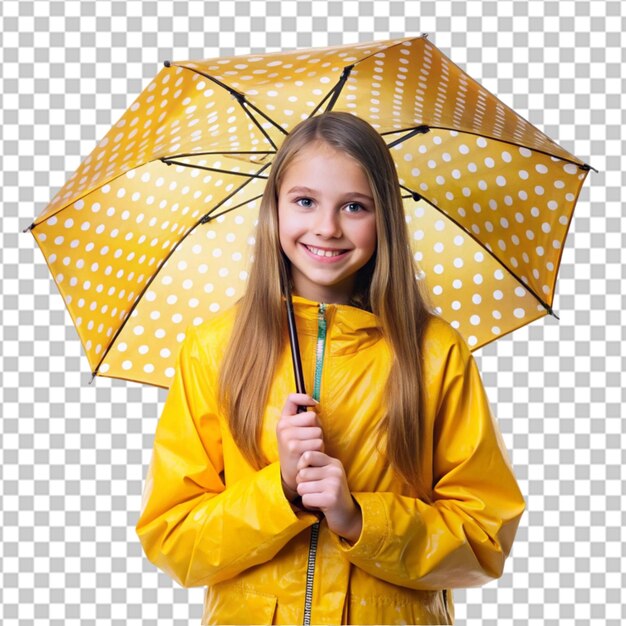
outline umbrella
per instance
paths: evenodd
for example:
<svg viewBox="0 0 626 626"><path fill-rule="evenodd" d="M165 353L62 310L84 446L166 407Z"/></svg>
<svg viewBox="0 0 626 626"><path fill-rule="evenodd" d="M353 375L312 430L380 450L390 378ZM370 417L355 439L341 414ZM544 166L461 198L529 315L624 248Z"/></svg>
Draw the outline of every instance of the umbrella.
<svg viewBox="0 0 626 626"><path fill-rule="evenodd" d="M188 324L199 324L237 301L245 287L257 208L273 155L286 135L302 119L330 109L352 112L375 126L390 147L399 173L415 258L436 310L463 335L473 350L551 312L557 273L572 213L590 166L572 155L469 77L424 36L394 40L199 61L168 62L85 160L29 228L41 250L76 327L93 374L169 386L174 372L174 360Z"/></svg>

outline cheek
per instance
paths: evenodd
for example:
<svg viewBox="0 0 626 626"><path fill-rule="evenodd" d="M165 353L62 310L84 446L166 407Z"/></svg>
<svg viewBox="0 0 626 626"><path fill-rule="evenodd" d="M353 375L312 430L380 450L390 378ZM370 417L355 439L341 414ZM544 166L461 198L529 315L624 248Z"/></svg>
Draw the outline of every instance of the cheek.
<svg viewBox="0 0 626 626"><path fill-rule="evenodd" d="M277 229L279 237L282 241L283 234L285 230L286 226L286 218L284 214L284 211L279 204L277 208Z"/></svg>
<svg viewBox="0 0 626 626"><path fill-rule="evenodd" d="M365 225L361 233L361 246L370 252L370 256L375 252L377 245L377 236L376 225L375 221L371 221L373 222Z"/></svg>
<svg viewBox="0 0 626 626"><path fill-rule="evenodd" d="M294 225L293 221L285 211L282 212L279 205L278 214L278 233L280 244L284 249L286 245L288 246L294 235Z"/></svg>

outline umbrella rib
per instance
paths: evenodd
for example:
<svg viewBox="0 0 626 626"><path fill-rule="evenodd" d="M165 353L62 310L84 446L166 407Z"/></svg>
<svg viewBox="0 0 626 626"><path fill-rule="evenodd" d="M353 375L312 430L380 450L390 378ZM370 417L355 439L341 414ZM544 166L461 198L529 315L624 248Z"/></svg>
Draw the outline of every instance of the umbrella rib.
<svg viewBox="0 0 626 626"><path fill-rule="evenodd" d="M59 214L73 204L85 198L98 189L110 184L125 175L146 165L160 159L154 159L154 161L147 161L136 165L126 170L111 176L110 178L106 178L101 181L97 181L97 185L90 188L85 191L80 195L65 203L53 213L46 216L44 220L35 224L35 221L29 226L27 230L31 230L41 224L47 221L51 218Z"/></svg>
<svg viewBox="0 0 626 626"><path fill-rule="evenodd" d="M469 231L464 226L425 197L418 193L403 185L400 185L401 188L408 192L409 196L403 197L410 197L415 201L423 200L472 239L513 277L516 281L538 301L550 315L558 318L549 304L543 299L528 285L521 280L514 271L509 268L507 264L498 257Z"/></svg>
<svg viewBox="0 0 626 626"><path fill-rule="evenodd" d="M327 105L326 110L330 110L334 106L339 95L337 90L341 91L350 73L356 64L360 63L365 60L379 53L377 52L366 56L360 59L350 66L345 66L341 76L337 83L329 91L313 110L310 114L309 118L315 116L329 98L332 98L330 103ZM395 44L384 49L387 50L399 44Z"/></svg>
<svg viewBox="0 0 626 626"><path fill-rule="evenodd" d="M557 143L530 122L524 118L511 107L500 101L501 105L516 118L536 129L539 134L546 138L549 142L558 147L560 147ZM480 90L484 91L488 94L493 96L495 94L492 94L481 85L456 63L441 50L431 43L432 46L454 67L455 67L472 82L477 84ZM596 169L587 164L582 165L578 162L560 157L555 157L579 166L582 169L592 169L597 172ZM537 150L536 151L550 156L554 156L545 151ZM513 145L519 145L515 143L503 140L498 140ZM577 158L573 155L572 154L573 159ZM478 133L470 133L474 135ZM517 146L520 147L527 147L525 146Z"/></svg>
<svg viewBox="0 0 626 626"><path fill-rule="evenodd" d="M246 181L214 207L210 212L206 214L192 226L188 230L174 246L163 260L159 268L147 282L142 291L138 296L123 322L118 329L104 352L100 360L92 372L92 376L96 376L100 367L103 362L127 323L131 318L134 310L141 301L143 296L149 288L151 284L159 274L160 269L166 265L168 260L187 237L201 224L207 223L211 219L210 214L221 206L253 180L252 178ZM260 169L258 173L269 167L269 163ZM241 205L246 204L249 200Z"/></svg>
<svg viewBox="0 0 626 626"><path fill-rule="evenodd" d="M283 133L286 137L289 133L283 128L274 120L271 118L254 104L248 100L244 96L244 100L242 104L244 104L251 108L274 126L278 130ZM246 112L250 118L256 123L259 128L266 136L271 143L276 148L274 143L264 129L260 125L254 116L252 116L247 110Z"/></svg>
<svg viewBox="0 0 626 626"><path fill-rule="evenodd" d="M332 110L353 68L357 65L371 58L384 51L385 52L400 45L405 41L409 41L413 39L409 38L400 42L396 42L381 50L372 53L363 57L350 66L345 66L343 70L342 74L337 83L326 95L315 108L309 116L312 117L319 111L327 100L330 98L332 99L326 107L326 111ZM420 38L426 38L425 33Z"/></svg>
<svg viewBox="0 0 626 626"><path fill-rule="evenodd" d="M389 144L386 145L390 150L394 147L407 140L419 134L425 134L430 131L430 127L426 125L420 125L411 130L405 135L393 141ZM384 133L380 135L392 134L390 133ZM401 130L397 132L402 132Z"/></svg>
<svg viewBox="0 0 626 626"><path fill-rule="evenodd" d="M566 163L570 163L585 171L593 170L597 174L598 170L590 165L577 160L570 159L552 154L547 151L531 147L509 140L480 133L467 130L460 130L456 128L442 126L424 125L413 129L415 131L419 128L425 128L432 130L453 131L465 135L471 135L484 138L520 148L524 148L530 150L535 153L542 154L551 158L558 159ZM417 132L410 132L405 136L387 145L391 148L400 143L414 136ZM410 131L410 129L397 130L379 133L384 136ZM423 133L428 131L419 131Z"/></svg>
<svg viewBox="0 0 626 626"><path fill-rule="evenodd" d="M331 111L337 101L355 64L344 67L344 68L337 84L332 91L332 96L330 100L326 107L326 111Z"/></svg>
<svg viewBox="0 0 626 626"><path fill-rule="evenodd" d="M519 148L524 148L533 152L547 156L551 158L558 159L566 163L570 163L578 167L583 170L588 171L590 168L596 172L599 171L589 165L578 160L572 155L572 159L552 154L546 150L530 147L514 141L466 130L462 130L446 127L437 127L431 126L431 129L453 131L463 134L486 138L490 140L499 142Z"/></svg>
<svg viewBox="0 0 626 626"><path fill-rule="evenodd" d="M202 223L207 223L239 208L251 202L254 202L262 198L262 194L257 196L256 196L245 201L235 206L225 210L220 213L216 214L215 215L211 213L205 216L205 222Z"/></svg>
<svg viewBox="0 0 626 626"><path fill-rule="evenodd" d="M266 179L268 176L262 176L257 173L246 173L227 170L218 168L214 168L181 162L167 158L162 158L161 161L168 165L176 165L200 170L216 172L231 175L252 178L257 178Z"/></svg>
<svg viewBox="0 0 626 626"><path fill-rule="evenodd" d="M199 222L203 224L213 219L211 216L216 210L233 197L238 193L248 184L255 179L251 178L242 183L241 185L227 196L207 213L203 217ZM258 175L265 170L272 164L265 164L257 173L257 178L264 178Z"/></svg>
<svg viewBox="0 0 626 626"><path fill-rule="evenodd" d="M345 66L338 81L329 91L313 110L310 114L308 118L314 117L330 97L330 101L326 107L326 111L331 110L335 104L355 64L349 66Z"/></svg>
<svg viewBox="0 0 626 626"><path fill-rule="evenodd" d="M246 107L247 102L245 100L239 100L239 103L244 112L250 120L254 123L274 149L276 150L277 146L256 118Z"/></svg>
<svg viewBox="0 0 626 626"><path fill-rule="evenodd" d="M355 65L363 62L381 53L386 52L393 49L393 48L401 46L410 41L411 42L417 41L421 39L427 39L428 35L424 33L418 37L411 37L405 38L399 41L390 40L391 45L387 46L382 50L377 51L367 55L355 62Z"/></svg>
<svg viewBox="0 0 626 626"><path fill-rule="evenodd" d="M23 229L24 233L31 231L40 224L45 222L63 211L76 202L85 198L94 191L94 187L85 191L79 196L74 198L70 201L63 204L53 213L47 216L42 222L36 223L33 221L30 225ZM148 162L138 164L128 170L122 172L102 181L98 181L98 186L95 188L100 188L112 182L125 175L130 171L136 170L153 161L146 161ZM275 154L275 151L259 152L254 151L249 154L266 154L268 155ZM175 155L175 157L194 156L202 153L190 153L188 154ZM206 153L207 154L230 154L222 152ZM249 152L234 152L231 154L247 154ZM257 176L261 170L255 175L251 174L247 176L253 177ZM156 159L163 161L169 157L167 157ZM185 166L184 162L178 164Z"/></svg>
<svg viewBox="0 0 626 626"><path fill-rule="evenodd" d="M195 68L182 65L180 66L194 72L208 79L224 89L237 100L246 114L255 124L275 149L277 147L267 133L262 127L256 118L245 108L244 103L254 110L281 132L286 135L287 133L280 125L248 100L244 94L225 84L218 79Z"/></svg>
<svg viewBox="0 0 626 626"><path fill-rule="evenodd" d="M314 117L324 104L333 94L335 90L337 85L334 85L327 93L324 97L313 110L309 115L309 118Z"/></svg>
<svg viewBox="0 0 626 626"><path fill-rule="evenodd" d="M163 157L169 159L199 156L220 155L224 155L228 156L233 155L271 155L277 152L273 150L271 151L206 151L200 152L184 153L172 155L168 157Z"/></svg>

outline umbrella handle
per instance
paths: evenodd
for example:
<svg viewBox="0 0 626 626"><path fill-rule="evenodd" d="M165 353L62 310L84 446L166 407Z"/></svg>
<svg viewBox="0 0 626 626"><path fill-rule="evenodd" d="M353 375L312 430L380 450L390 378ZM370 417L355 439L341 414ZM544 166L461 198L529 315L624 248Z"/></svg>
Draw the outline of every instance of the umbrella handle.
<svg viewBox="0 0 626 626"><path fill-rule="evenodd" d="M282 288L285 298L289 336L296 389L298 393L306 394L306 390L304 380L296 326L289 280L287 272L287 261L283 253L280 264ZM297 413L307 412L307 407L303 406L298 406Z"/></svg>

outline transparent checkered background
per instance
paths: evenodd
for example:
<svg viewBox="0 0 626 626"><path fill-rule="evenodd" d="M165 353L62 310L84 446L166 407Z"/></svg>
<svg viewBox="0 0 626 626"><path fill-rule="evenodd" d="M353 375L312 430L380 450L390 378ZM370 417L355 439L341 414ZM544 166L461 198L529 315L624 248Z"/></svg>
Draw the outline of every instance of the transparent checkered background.
<svg viewBox="0 0 626 626"><path fill-rule="evenodd" d="M624 421L624 299L622 173L626 168L623 135L626 9L618 0L486 1L213 1L2 0L1 119L2 278L1 385L2 488L0 618L2 625L191 624L200 622L203 590L183 590L147 562L134 532L153 435L166 392L100 377L90 386L89 368L68 315L31 236L22 232L167 59L188 59L373 40L428 32L433 42L493 92L567 148L600 171L591 173L583 190L564 253L556 304L561 319L546 318L484 349L478 356L484 379L529 506L503 578L483 588L456 592L457 624L620 624L624 619Z"/></svg>

